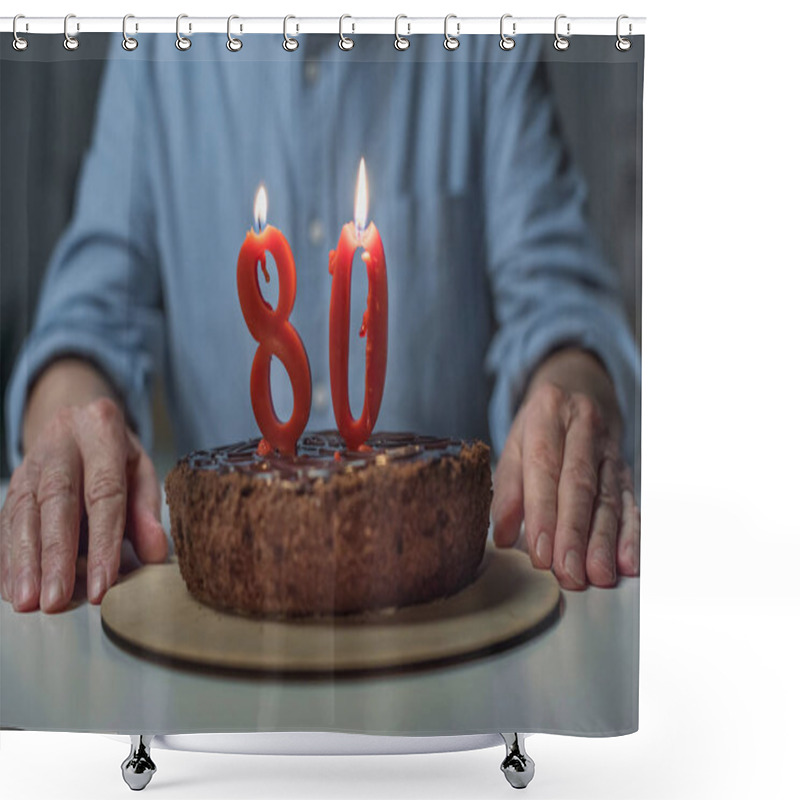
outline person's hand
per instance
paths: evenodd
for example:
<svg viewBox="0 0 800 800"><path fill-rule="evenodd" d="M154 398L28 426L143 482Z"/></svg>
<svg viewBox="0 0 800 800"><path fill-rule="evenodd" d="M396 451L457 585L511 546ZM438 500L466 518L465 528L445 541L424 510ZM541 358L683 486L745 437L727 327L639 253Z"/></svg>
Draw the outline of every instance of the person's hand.
<svg viewBox="0 0 800 800"><path fill-rule="evenodd" d="M81 522L84 513L88 523L87 592L90 601L97 604L116 579L119 568L123 534L127 533L141 562L161 562L167 557L167 542L160 520L160 488L153 464L127 426L119 406L112 400L104 396L83 406L61 407L41 430L17 470L13 473L0 517L0 572L2 595L18 612L40 608L48 613L64 609L73 597Z"/></svg>
<svg viewBox="0 0 800 800"><path fill-rule="evenodd" d="M631 473L619 454L619 415L612 385L600 362L582 351L570 350L555 354L537 371L527 396L515 418L496 471L492 510L495 543L501 548L515 545L523 519L528 550L534 567L552 569L563 588L580 589L589 584L605 587L615 586L618 575L634 576L639 574L640 516L634 497Z"/></svg>

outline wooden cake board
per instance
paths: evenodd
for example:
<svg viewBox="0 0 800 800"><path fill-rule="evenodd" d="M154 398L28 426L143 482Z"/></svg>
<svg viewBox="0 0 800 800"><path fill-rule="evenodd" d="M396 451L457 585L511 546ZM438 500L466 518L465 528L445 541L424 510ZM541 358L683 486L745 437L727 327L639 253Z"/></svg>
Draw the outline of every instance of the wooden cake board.
<svg viewBox="0 0 800 800"><path fill-rule="evenodd" d="M404 669L437 663L451 663L513 646L543 630L559 617L560 591L552 572L534 569L527 555L517 550L499 550L489 544L476 580L457 594L425 604L365 614L292 620L259 619L222 612L200 603L187 591L175 560L165 564L145 566L125 577L104 596L101 609L104 630L114 641L147 657L212 669L304 675L308 676L345 672L355 673Z"/></svg>

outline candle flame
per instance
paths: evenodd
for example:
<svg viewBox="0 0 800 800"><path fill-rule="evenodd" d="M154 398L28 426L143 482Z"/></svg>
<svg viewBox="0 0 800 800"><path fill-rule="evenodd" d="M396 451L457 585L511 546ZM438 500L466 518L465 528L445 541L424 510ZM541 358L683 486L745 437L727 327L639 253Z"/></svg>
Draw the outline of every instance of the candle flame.
<svg viewBox="0 0 800 800"><path fill-rule="evenodd" d="M265 228L266 224L268 204L268 200L267 191L265 186L262 182L258 188L254 202L254 221L259 233Z"/></svg>
<svg viewBox="0 0 800 800"><path fill-rule="evenodd" d="M363 156L360 161L355 199L354 218L357 233L360 236L366 228L368 209L368 189L365 162Z"/></svg>

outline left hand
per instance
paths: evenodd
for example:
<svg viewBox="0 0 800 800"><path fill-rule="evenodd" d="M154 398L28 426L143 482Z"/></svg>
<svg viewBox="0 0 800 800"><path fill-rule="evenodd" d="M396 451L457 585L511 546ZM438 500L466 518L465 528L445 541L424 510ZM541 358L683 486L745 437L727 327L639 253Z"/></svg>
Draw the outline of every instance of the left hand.
<svg viewBox="0 0 800 800"><path fill-rule="evenodd" d="M512 547L518 539L523 518L529 554L535 567L553 570L561 585L568 589L582 589L588 584L605 587L615 586L618 574L629 576L639 575L640 516L634 497L630 468L621 459L619 444L621 425L613 385L600 362L587 352L567 348L552 355L537 369L527 396L515 418L496 471L492 511L495 544L500 547Z"/></svg>

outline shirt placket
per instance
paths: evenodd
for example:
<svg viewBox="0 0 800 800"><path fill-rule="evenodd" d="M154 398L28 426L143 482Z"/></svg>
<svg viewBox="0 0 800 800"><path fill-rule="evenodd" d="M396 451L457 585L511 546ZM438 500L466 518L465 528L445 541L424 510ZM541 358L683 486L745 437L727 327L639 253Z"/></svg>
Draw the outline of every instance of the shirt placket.
<svg viewBox="0 0 800 800"><path fill-rule="evenodd" d="M298 154L302 165L303 186L300 195L299 213L304 257L302 267L307 295L301 304L309 310L308 330L313 332L317 345L309 355L313 383L312 390L312 418L326 424L332 419L330 404L329 371L327 346L328 301L330 293L330 280L327 269L328 253L335 245L330 199L331 175L329 162L330 135L324 120L328 120L331 96L334 91L333 77L324 60L324 43L310 39L303 55L301 83L302 152Z"/></svg>

